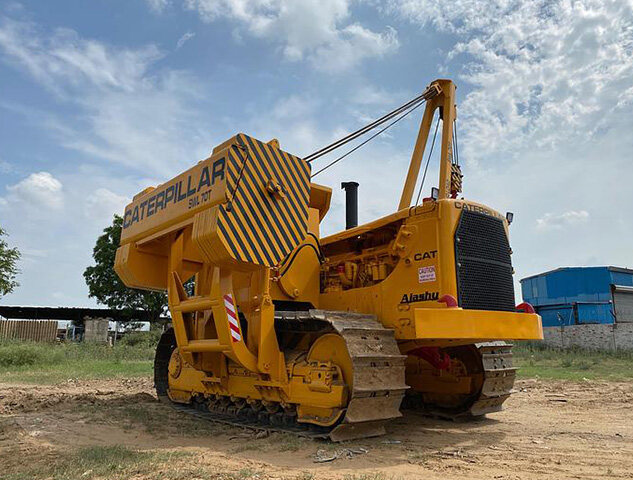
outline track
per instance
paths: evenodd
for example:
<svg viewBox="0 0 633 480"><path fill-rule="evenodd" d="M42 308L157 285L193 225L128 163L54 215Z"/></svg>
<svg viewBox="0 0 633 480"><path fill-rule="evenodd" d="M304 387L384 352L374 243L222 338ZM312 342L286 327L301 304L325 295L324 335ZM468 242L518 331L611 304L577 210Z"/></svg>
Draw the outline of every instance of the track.
<svg viewBox="0 0 633 480"><path fill-rule="evenodd" d="M489 413L500 411L504 402L508 399L511 394L516 375L516 369L512 363L512 345L501 342L491 342L487 343L476 344L481 355L484 372L484 382L479 396L476 400L470 407L468 413L471 416L480 416Z"/></svg>
<svg viewBox="0 0 633 480"><path fill-rule="evenodd" d="M385 434L385 425L393 419L401 416L400 405L407 387L405 383L405 357L400 353L392 330L385 328L370 315L312 310L307 312L278 312L276 319L283 330L317 330L318 334L336 332L344 339L353 365L353 378L349 402L342 420L332 427L324 427L298 422L296 414L292 409L258 409L238 398L222 397L209 400L200 395L194 397L194 401L188 405L172 403L168 396L168 374L169 359L175 346L175 338L171 330L164 333L158 345L154 366L156 391L160 399L173 405L176 409L211 421L261 430L281 431L313 438L329 438L334 441L341 441Z"/></svg>
<svg viewBox="0 0 633 480"><path fill-rule="evenodd" d="M175 344L173 332L169 331L164 334L157 349L155 364L155 383L157 394L161 400L172 405L175 409L209 421L257 430L278 431L311 438L329 438L336 441L380 435L385 433L385 425L392 419L401 416L399 409L407 387L404 382L404 356L400 355L392 331L383 327L370 316L340 312L330 312L314 310L307 312L277 312L276 321L284 331L317 331L321 333L336 331L345 339L354 367L353 388L349 405L343 420L332 428L297 422L294 412L271 412L264 409L257 410L240 400L231 401L227 396L214 401L202 400L201 396L188 405L171 402L167 394L168 363ZM475 344L479 354L483 376L482 388L457 409L436 404L424 403L421 398L407 396L402 408L412 409L430 416L454 420L476 417L502 410L503 403L509 398L514 384L516 368L512 366L512 345L501 342Z"/></svg>
<svg viewBox="0 0 633 480"><path fill-rule="evenodd" d="M419 395L415 394L406 398L402 408L415 410L434 417L453 420L466 419L500 411L503 409L503 403L510 397L515 380L517 370L512 363L512 345L499 341L500 342L479 343L474 345L479 356L477 370L483 374L483 382L479 390L458 407L448 407L432 403L425 403Z"/></svg>

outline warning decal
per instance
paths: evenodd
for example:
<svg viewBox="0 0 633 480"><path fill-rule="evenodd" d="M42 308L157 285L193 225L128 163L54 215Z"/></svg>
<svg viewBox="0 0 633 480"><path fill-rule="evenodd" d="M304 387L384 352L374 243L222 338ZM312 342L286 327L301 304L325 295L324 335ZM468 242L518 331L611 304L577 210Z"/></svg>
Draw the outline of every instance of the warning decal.
<svg viewBox="0 0 633 480"><path fill-rule="evenodd" d="M418 267L418 279L419 283L423 283L435 281L436 277L435 266L428 266L424 267Z"/></svg>

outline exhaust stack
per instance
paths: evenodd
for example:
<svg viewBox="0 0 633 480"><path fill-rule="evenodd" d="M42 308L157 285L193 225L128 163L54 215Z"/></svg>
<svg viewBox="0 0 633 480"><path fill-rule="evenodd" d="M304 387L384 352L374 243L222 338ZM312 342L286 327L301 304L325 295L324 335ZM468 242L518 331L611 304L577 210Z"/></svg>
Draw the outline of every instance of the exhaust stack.
<svg viewBox="0 0 633 480"><path fill-rule="evenodd" d="M353 182L341 182L341 188L345 190L346 196L346 229L355 228L358 224L358 191L359 183L351 181Z"/></svg>

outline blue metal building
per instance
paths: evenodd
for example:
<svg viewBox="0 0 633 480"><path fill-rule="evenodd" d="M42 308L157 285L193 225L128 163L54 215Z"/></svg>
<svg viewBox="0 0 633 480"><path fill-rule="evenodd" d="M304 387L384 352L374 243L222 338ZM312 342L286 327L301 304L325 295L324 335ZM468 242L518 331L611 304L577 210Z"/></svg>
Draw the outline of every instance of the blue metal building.
<svg viewBox="0 0 633 480"><path fill-rule="evenodd" d="M521 283L523 300L533 305L542 318L544 327L563 326L594 323L607 324L633 322L633 270L625 268L606 266L598 267L564 267L522 279Z"/></svg>

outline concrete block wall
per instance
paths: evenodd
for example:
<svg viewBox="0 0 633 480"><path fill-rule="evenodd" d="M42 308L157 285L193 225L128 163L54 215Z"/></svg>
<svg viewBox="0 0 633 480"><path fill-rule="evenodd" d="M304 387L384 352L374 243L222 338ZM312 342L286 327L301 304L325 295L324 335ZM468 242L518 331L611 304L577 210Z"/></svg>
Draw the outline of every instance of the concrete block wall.
<svg viewBox="0 0 633 480"><path fill-rule="evenodd" d="M544 337L543 341L546 345L557 348L563 348L563 327L543 327L543 331Z"/></svg>
<svg viewBox="0 0 633 480"><path fill-rule="evenodd" d="M614 324L616 348L624 350L633 350L633 323L617 323Z"/></svg>
<svg viewBox="0 0 633 480"><path fill-rule="evenodd" d="M544 342L548 345L559 348L568 348L574 346L588 349L601 350L613 350L617 349L628 350L633 350L633 323L617 323L615 324L593 324L575 325L563 327L544 327Z"/></svg>
<svg viewBox="0 0 633 480"><path fill-rule="evenodd" d="M84 331L84 341L91 342L98 342L103 343L107 342L109 321L108 319L94 318L86 318L84 321L85 330Z"/></svg>

